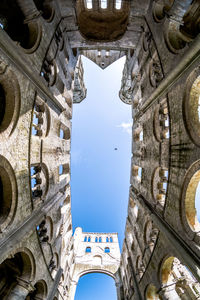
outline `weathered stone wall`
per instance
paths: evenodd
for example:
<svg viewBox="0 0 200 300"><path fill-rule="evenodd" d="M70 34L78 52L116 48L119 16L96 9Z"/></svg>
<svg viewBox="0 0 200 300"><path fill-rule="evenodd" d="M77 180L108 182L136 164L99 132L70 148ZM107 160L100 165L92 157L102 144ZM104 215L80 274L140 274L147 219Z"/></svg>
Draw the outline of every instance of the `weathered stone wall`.
<svg viewBox="0 0 200 300"><path fill-rule="evenodd" d="M130 1L130 11L126 19L127 25L123 35L116 40L97 38L91 40L81 34L77 18L75 0L39 1L8 0L0 2L0 203L0 299L65 299L74 293L77 280L72 281L73 273L78 279L81 271L85 272L97 270L108 273L116 278L119 299L199 299L200 291L198 282L200 278L199 225L196 209L197 205L196 192L200 178L199 147L200 143L199 114L200 77L199 68L199 16L200 6L198 0L150 1ZM105 253L101 259L102 248L93 240L86 242L82 240L85 234L81 232L78 244L72 237L70 183L70 147L73 98L78 103L85 97L86 91L83 80L83 70L79 56L81 52L101 65L103 60L98 61L98 51L103 53L109 51L110 56L104 67L115 61L116 55L127 54L127 59L123 75L120 96L125 103L132 104L133 120L133 136L129 203L124 242L119 272L117 270L119 253L118 242L114 243L115 235L110 250L115 252L114 258ZM87 244L95 244L96 261L104 263L93 265L93 254L83 252ZM114 1L109 0L109 5L106 12L108 17L113 11ZM103 18L104 27L109 25L109 18ZM69 292L74 282L73 293ZM116 33L122 30L116 27ZM101 8L98 14L103 15Z"/></svg>
<svg viewBox="0 0 200 300"><path fill-rule="evenodd" d="M199 122L197 103L200 95L197 87L199 72L199 38L195 31L196 22L195 16L199 15L199 5L196 1L168 1L151 1L145 18L146 22L144 29L143 37L137 47L132 59L135 64L132 69L133 141L132 148L133 154L132 158L130 195L124 245L122 254L121 267L124 294L121 299L196 299L200 298L199 289L199 252L198 223L195 200L195 195L198 184L199 156L198 132Z"/></svg>
<svg viewBox="0 0 200 300"><path fill-rule="evenodd" d="M1 278L0 299L47 299L62 299L67 293L69 282L69 270L72 258L72 234L70 190L70 148L73 93L74 72L78 57L78 53L73 52L64 33L64 27L57 2L48 2L43 7L43 12L38 10L33 1L16 1L17 9L21 10L29 27L28 37L32 42L25 45L17 41L11 31L9 9L4 8L9 5L9 1L0 5L1 13L5 13L3 21L1 18L0 43L0 81L1 93L0 154L1 204L0 229L0 260ZM17 39L21 41L23 37Z"/></svg>

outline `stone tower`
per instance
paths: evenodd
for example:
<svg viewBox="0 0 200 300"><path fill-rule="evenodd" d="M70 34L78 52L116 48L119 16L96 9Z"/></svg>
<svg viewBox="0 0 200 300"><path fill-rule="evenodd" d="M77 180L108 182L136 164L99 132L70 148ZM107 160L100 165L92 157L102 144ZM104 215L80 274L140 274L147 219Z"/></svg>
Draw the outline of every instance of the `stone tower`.
<svg viewBox="0 0 200 300"><path fill-rule="evenodd" d="M198 211L199 203L198 189L200 178L200 119L199 115L200 97L200 35L200 4L198 0L10 0L0 0L0 299L19 300L42 299L54 300L73 299L74 291L73 285L84 271L100 270L111 274L115 279L119 300L158 299L200 299L200 247ZM84 82L84 72L80 55L86 56L103 69L121 57L126 56L119 97L122 101L131 106L133 119L132 150L129 202L123 248L120 260L116 234L83 233L79 227L72 237L71 197L70 192L70 155L71 123L73 104L83 101L87 92ZM107 237L114 240L107 242Z"/></svg>
<svg viewBox="0 0 200 300"><path fill-rule="evenodd" d="M75 293L77 284L80 277L86 274L95 272L102 273L106 274L112 277L115 281L117 288L119 284L118 271L120 263L120 252L117 233L94 233L82 232L82 228L76 228L74 235L74 264L71 270L71 282L69 294L69 299L73 300Z"/></svg>

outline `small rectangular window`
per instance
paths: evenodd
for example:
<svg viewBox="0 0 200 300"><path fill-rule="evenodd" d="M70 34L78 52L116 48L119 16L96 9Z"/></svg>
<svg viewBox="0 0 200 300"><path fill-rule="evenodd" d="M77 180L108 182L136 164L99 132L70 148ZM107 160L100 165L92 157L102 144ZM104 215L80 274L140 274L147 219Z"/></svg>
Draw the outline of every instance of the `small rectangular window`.
<svg viewBox="0 0 200 300"><path fill-rule="evenodd" d="M143 130L141 130L139 136L139 140L142 141L143 141Z"/></svg>
<svg viewBox="0 0 200 300"><path fill-rule="evenodd" d="M60 138L63 139L64 139L64 130L62 129L60 129Z"/></svg>
<svg viewBox="0 0 200 300"><path fill-rule="evenodd" d="M63 173L63 165L60 165L59 168L59 175L62 175Z"/></svg>
<svg viewBox="0 0 200 300"><path fill-rule="evenodd" d="M141 180L142 174L142 168L140 166L138 169L138 175Z"/></svg>

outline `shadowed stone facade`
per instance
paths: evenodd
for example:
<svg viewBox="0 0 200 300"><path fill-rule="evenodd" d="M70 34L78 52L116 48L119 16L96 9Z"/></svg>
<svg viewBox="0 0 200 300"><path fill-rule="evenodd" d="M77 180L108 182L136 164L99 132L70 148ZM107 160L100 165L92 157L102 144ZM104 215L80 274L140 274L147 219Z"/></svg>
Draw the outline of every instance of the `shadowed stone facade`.
<svg viewBox="0 0 200 300"><path fill-rule="evenodd" d="M119 300L158 299L200 299L200 255L199 222L197 216L197 190L200 179L200 119L199 114L200 100L200 41L199 32L200 4L198 0L122 0L119 8L115 0L107 0L107 6L103 8L100 0L89 1L91 6L87 6L88 0L1 0L0 5L0 300L46 299L50 300L73 299L75 290L73 285L83 273L96 270L107 273L115 279ZM71 123L73 104L83 101L87 93L83 78L84 72L80 55L85 55L103 69L121 57L126 56L121 88L119 92L120 99L132 107L133 122L130 190L124 242L120 262L117 236L112 234L83 233L79 227L72 237L72 226L70 186L70 157ZM106 240L96 243L94 237L113 237L112 247ZM85 247L94 247L89 244L95 244L96 259L91 252L85 253ZM84 242L84 237L91 234L91 241ZM110 253L103 252L104 247L110 247ZM116 255L111 257L113 247Z"/></svg>

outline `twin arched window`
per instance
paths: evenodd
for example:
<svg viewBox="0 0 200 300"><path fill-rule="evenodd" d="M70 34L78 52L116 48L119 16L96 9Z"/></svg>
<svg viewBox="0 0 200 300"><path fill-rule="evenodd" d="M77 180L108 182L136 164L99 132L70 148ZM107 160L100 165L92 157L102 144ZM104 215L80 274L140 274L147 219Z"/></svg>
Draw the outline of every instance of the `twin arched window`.
<svg viewBox="0 0 200 300"><path fill-rule="evenodd" d="M102 238L100 237L96 237L95 240L95 242L100 242L101 243L102 242Z"/></svg>
<svg viewBox="0 0 200 300"><path fill-rule="evenodd" d="M85 242L91 242L91 237L89 236L90 237L85 236L84 241Z"/></svg>
<svg viewBox="0 0 200 300"><path fill-rule="evenodd" d="M108 238L110 237L106 237L106 242L113 242L113 238L112 237Z"/></svg>

